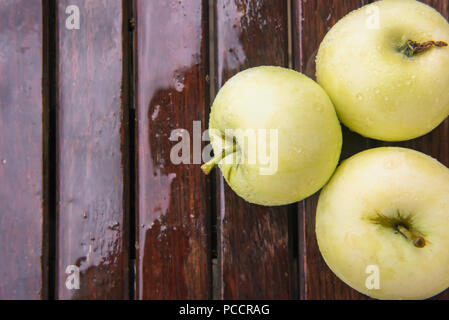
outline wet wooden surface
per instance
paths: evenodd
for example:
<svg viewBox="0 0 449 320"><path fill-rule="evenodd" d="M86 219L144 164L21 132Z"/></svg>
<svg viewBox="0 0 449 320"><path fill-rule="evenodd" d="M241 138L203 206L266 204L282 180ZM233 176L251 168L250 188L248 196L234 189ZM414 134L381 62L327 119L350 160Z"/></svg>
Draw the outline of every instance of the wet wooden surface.
<svg viewBox="0 0 449 320"><path fill-rule="evenodd" d="M97 1L71 0L58 0L57 67L57 222L57 299L128 299L128 227L127 220L129 201L127 191L129 187L127 133L128 129L126 79L123 66L124 52L122 33L122 0ZM65 285L66 269L71 264L80 268L80 290L68 290ZM70 5L77 5L80 10L80 30L70 30L66 28L66 8Z"/></svg>
<svg viewBox="0 0 449 320"><path fill-rule="evenodd" d="M1 32L0 51L0 254L0 299L39 299L46 296L45 284L47 263L45 249L43 245L44 202L43 161L43 124L45 108L43 97L43 38L42 3L36 1L31 3L27 0L6 0L0 4L0 28Z"/></svg>
<svg viewBox="0 0 449 320"><path fill-rule="evenodd" d="M181 1L177 0L159 1L138 0L136 4L137 32L136 36L137 54L137 171L137 249L136 298L141 299L209 299L212 291L210 253L210 183L200 170L202 144L201 134L207 127L206 117L209 111L208 57L208 4L203 0ZM186 141L190 154L184 148L182 155L187 157L182 164L178 165L171 161L171 149L183 140ZM198 132L193 132L194 121L200 121ZM180 154L180 150L173 155L174 161Z"/></svg>
<svg viewBox="0 0 449 320"><path fill-rule="evenodd" d="M327 31L345 14L371 0L293 0L289 1L255 0L134 0L2 0L0 7L0 299L36 299L52 297L63 299L368 299L338 279L325 264L318 249L315 236L315 211L319 193L298 204L273 208L250 205L234 194L217 170L208 178L200 170L203 149L207 144L200 135L207 127L212 95L234 74L249 67L264 65L289 66L314 78L316 52ZM401 143L388 143L366 139L344 128L343 159L367 148L389 145L409 147L429 154L449 167L449 119L423 138ZM68 265L77 265L81 270L80 290L68 290L65 285ZM80 30L68 30L66 7L76 4L80 10ZM448 18L449 0L424 0ZM172 149L182 141L186 142L187 150ZM449 299L448 290L434 299ZM292 56L289 61L289 36Z"/></svg>
<svg viewBox="0 0 449 320"><path fill-rule="evenodd" d="M219 298L226 299L288 299L294 297L296 289L293 281L296 271L289 247L289 215L292 208L287 206L274 208L252 205L240 198L231 190L217 170L216 181L217 240L218 254L218 282ZM215 55L215 83L217 91L233 74L250 67L264 65L288 66L288 26L287 1L262 1L254 0L242 1L217 1L215 7L215 35L216 40Z"/></svg>

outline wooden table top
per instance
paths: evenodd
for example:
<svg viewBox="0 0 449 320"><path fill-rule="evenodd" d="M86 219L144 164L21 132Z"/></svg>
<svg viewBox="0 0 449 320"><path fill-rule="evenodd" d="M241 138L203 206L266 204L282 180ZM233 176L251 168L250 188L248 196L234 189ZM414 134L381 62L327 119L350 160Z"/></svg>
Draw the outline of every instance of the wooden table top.
<svg viewBox="0 0 449 320"><path fill-rule="evenodd" d="M109 0L105 1L67 0L7 0L0 4L0 299L368 299L338 279L325 264L318 249L314 231L317 194L300 203L281 207L263 207L247 203L234 193L216 169L211 176L203 175L195 152L204 148L208 142L191 139L192 164L175 164L169 159L172 149L184 132L207 130L210 106L216 93L226 80L241 70L259 65L274 65L292 68L314 78L316 51L327 31L348 12L370 2L366 0L210 0ZM368 148L391 145L421 150L449 167L449 119L435 130L422 138L402 143L386 143L364 138L344 128L343 159ZM449 0L425 0L447 18L449 14ZM71 279L79 270L79 289ZM449 299L447 290L435 299Z"/></svg>

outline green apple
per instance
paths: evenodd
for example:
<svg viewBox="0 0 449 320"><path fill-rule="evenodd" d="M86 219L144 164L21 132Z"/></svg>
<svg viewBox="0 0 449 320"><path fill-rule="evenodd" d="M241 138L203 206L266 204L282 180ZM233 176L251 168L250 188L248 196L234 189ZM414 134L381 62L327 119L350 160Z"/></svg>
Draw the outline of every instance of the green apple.
<svg viewBox="0 0 449 320"><path fill-rule="evenodd" d="M364 136L385 141L399 141L411 139L424 135L439 125L449 114L449 46L449 24L436 10L420 2L412 0L385 0L375 2L349 14L338 22L328 33L320 46L317 58L317 80L326 91L335 105L340 120L352 130Z"/></svg>
<svg viewBox="0 0 449 320"><path fill-rule="evenodd" d="M226 181L239 196L252 203L269 206L283 205L299 201L316 192L328 181L337 166L342 144L341 128L334 108L330 99L321 87L306 76L292 70L278 67L263 66L249 69L239 73L226 82L217 95L212 107L209 126L211 143L216 157L201 167L206 174L218 163ZM256 133L257 139L251 138L251 133Z"/></svg>
<svg viewBox="0 0 449 320"><path fill-rule="evenodd" d="M362 152L343 162L321 194L318 203L316 218L316 232L319 248L326 263L337 276L353 288L369 296L380 299L424 299L435 295L449 287L449 170L433 158L419 152L402 148L378 148ZM372 285L374 270L378 279L378 287Z"/></svg>

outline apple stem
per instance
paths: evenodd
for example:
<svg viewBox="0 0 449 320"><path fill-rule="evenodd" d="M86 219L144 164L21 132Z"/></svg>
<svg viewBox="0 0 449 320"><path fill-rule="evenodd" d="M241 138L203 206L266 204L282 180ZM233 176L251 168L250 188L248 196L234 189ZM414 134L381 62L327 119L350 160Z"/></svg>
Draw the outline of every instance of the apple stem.
<svg viewBox="0 0 449 320"><path fill-rule="evenodd" d="M237 151L237 147L235 144L231 147L229 147L222 150L221 154L220 154L216 156L208 162L202 165L201 168L204 174L208 175L215 166L224 158L231 154L235 153Z"/></svg>
<svg viewBox="0 0 449 320"><path fill-rule="evenodd" d="M404 46L403 45L402 50L406 56L411 57L415 55L429 50L434 47L445 47L449 44L443 41L428 41L423 43L419 43L415 41L411 40L408 40Z"/></svg>
<svg viewBox="0 0 449 320"><path fill-rule="evenodd" d="M410 230L405 227L401 225L397 225L397 231L399 232L409 240L413 242L414 246L418 248L423 248L426 244L426 242L424 238L418 233L414 230L412 229Z"/></svg>

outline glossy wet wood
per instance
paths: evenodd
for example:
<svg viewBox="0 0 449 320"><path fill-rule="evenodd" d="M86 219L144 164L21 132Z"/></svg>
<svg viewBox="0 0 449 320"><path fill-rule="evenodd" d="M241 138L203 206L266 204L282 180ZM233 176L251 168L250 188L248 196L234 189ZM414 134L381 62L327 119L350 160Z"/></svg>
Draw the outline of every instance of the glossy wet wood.
<svg viewBox="0 0 449 320"><path fill-rule="evenodd" d="M0 176L0 299L40 299L46 296L45 283L47 268L47 256L43 245L44 219L43 143L44 139L43 123L46 106L43 97L43 22L42 18L43 10L41 1L17 0L5 0L0 5Z"/></svg>
<svg viewBox="0 0 449 320"><path fill-rule="evenodd" d="M341 17L370 0L288 0L214 0L211 9L208 0L135 0L135 18L128 24L131 0L2 0L0 7L0 299L44 299L56 291L56 299L127 299L130 295L140 299L335 299L368 299L338 279L325 264L318 249L315 236L315 211L319 193L297 205L272 208L247 204L234 193L216 170L209 178L200 171L201 152L207 142L201 141L201 134L208 126L210 85L215 93L234 74L249 67L263 65L288 66L288 4L291 3L292 67L314 78L316 51L325 34ZM344 128L342 160L368 148L390 145L412 148L431 155L449 167L449 119L425 137L402 143L388 143L366 139ZM171 158L173 147L186 137L190 135L190 164L175 164ZM81 290L68 290L65 285L67 265L78 265L81 270ZM66 30L67 5L78 5L81 15L80 30ZM423 0L449 18L449 0ZM57 3L57 23L52 26L50 4ZM51 269L53 256L51 239L57 240L55 270ZM51 54L50 33L56 37L56 58ZM129 46L131 39L128 29L135 26L134 49ZM129 102L136 98L135 120L128 117L134 113ZM56 102L55 132L50 111ZM133 255L136 259L135 289L130 282L134 275ZM209 66L209 50L214 50L213 65ZM132 72L132 53L136 58L134 80ZM434 299L449 299L448 290ZM193 132L194 121L201 121L198 132ZM217 261L215 276L212 280L212 261ZM130 230L135 230L135 243L130 243ZM209 24L215 28L209 43ZM213 10L213 20L209 20L208 9ZM53 71L57 81L52 85Z"/></svg>
<svg viewBox="0 0 449 320"><path fill-rule="evenodd" d="M57 295L57 299L126 299L128 295L128 229L127 220L129 201L127 192L129 187L128 172L129 168L127 132L128 128L126 80L124 64L127 58L124 54L122 16L122 0L93 1L73 0L58 0L57 59L57 193ZM65 285L66 267L73 264L80 268L80 290L68 290ZM80 30L66 29L66 8L70 5L77 5L80 10Z"/></svg>
<svg viewBox="0 0 449 320"><path fill-rule="evenodd" d="M138 0L136 4L137 32L136 40L137 50L137 173L137 251L136 298L141 299L206 299L211 297L210 236L210 186L207 177L200 171L201 153L201 132L207 128L206 118L209 109L208 58L208 6L205 0L181 1L177 0L159 1ZM172 148L183 139L187 139L187 131L191 139L189 143L191 154L187 158L188 164L176 164L170 159ZM193 132L193 121L202 121L198 132ZM186 131L173 131L184 128Z"/></svg>
<svg viewBox="0 0 449 320"><path fill-rule="evenodd" d="M273 208L258 206L247 203L233 192L216 170L217 189L216 200L218 239L218 275L219 298L228 299L286 299L293 298L296 290L291 284L295 272L294 261L289 250L288 231L289 212L291 208L286 206ZM250 67L264 65L288 66L288 25L287 2L283 1L235 0L237 1L222 0L215 3L215 37L216 41L215 54L216 76L215 83L217 91L233 74Z"/></svg>

